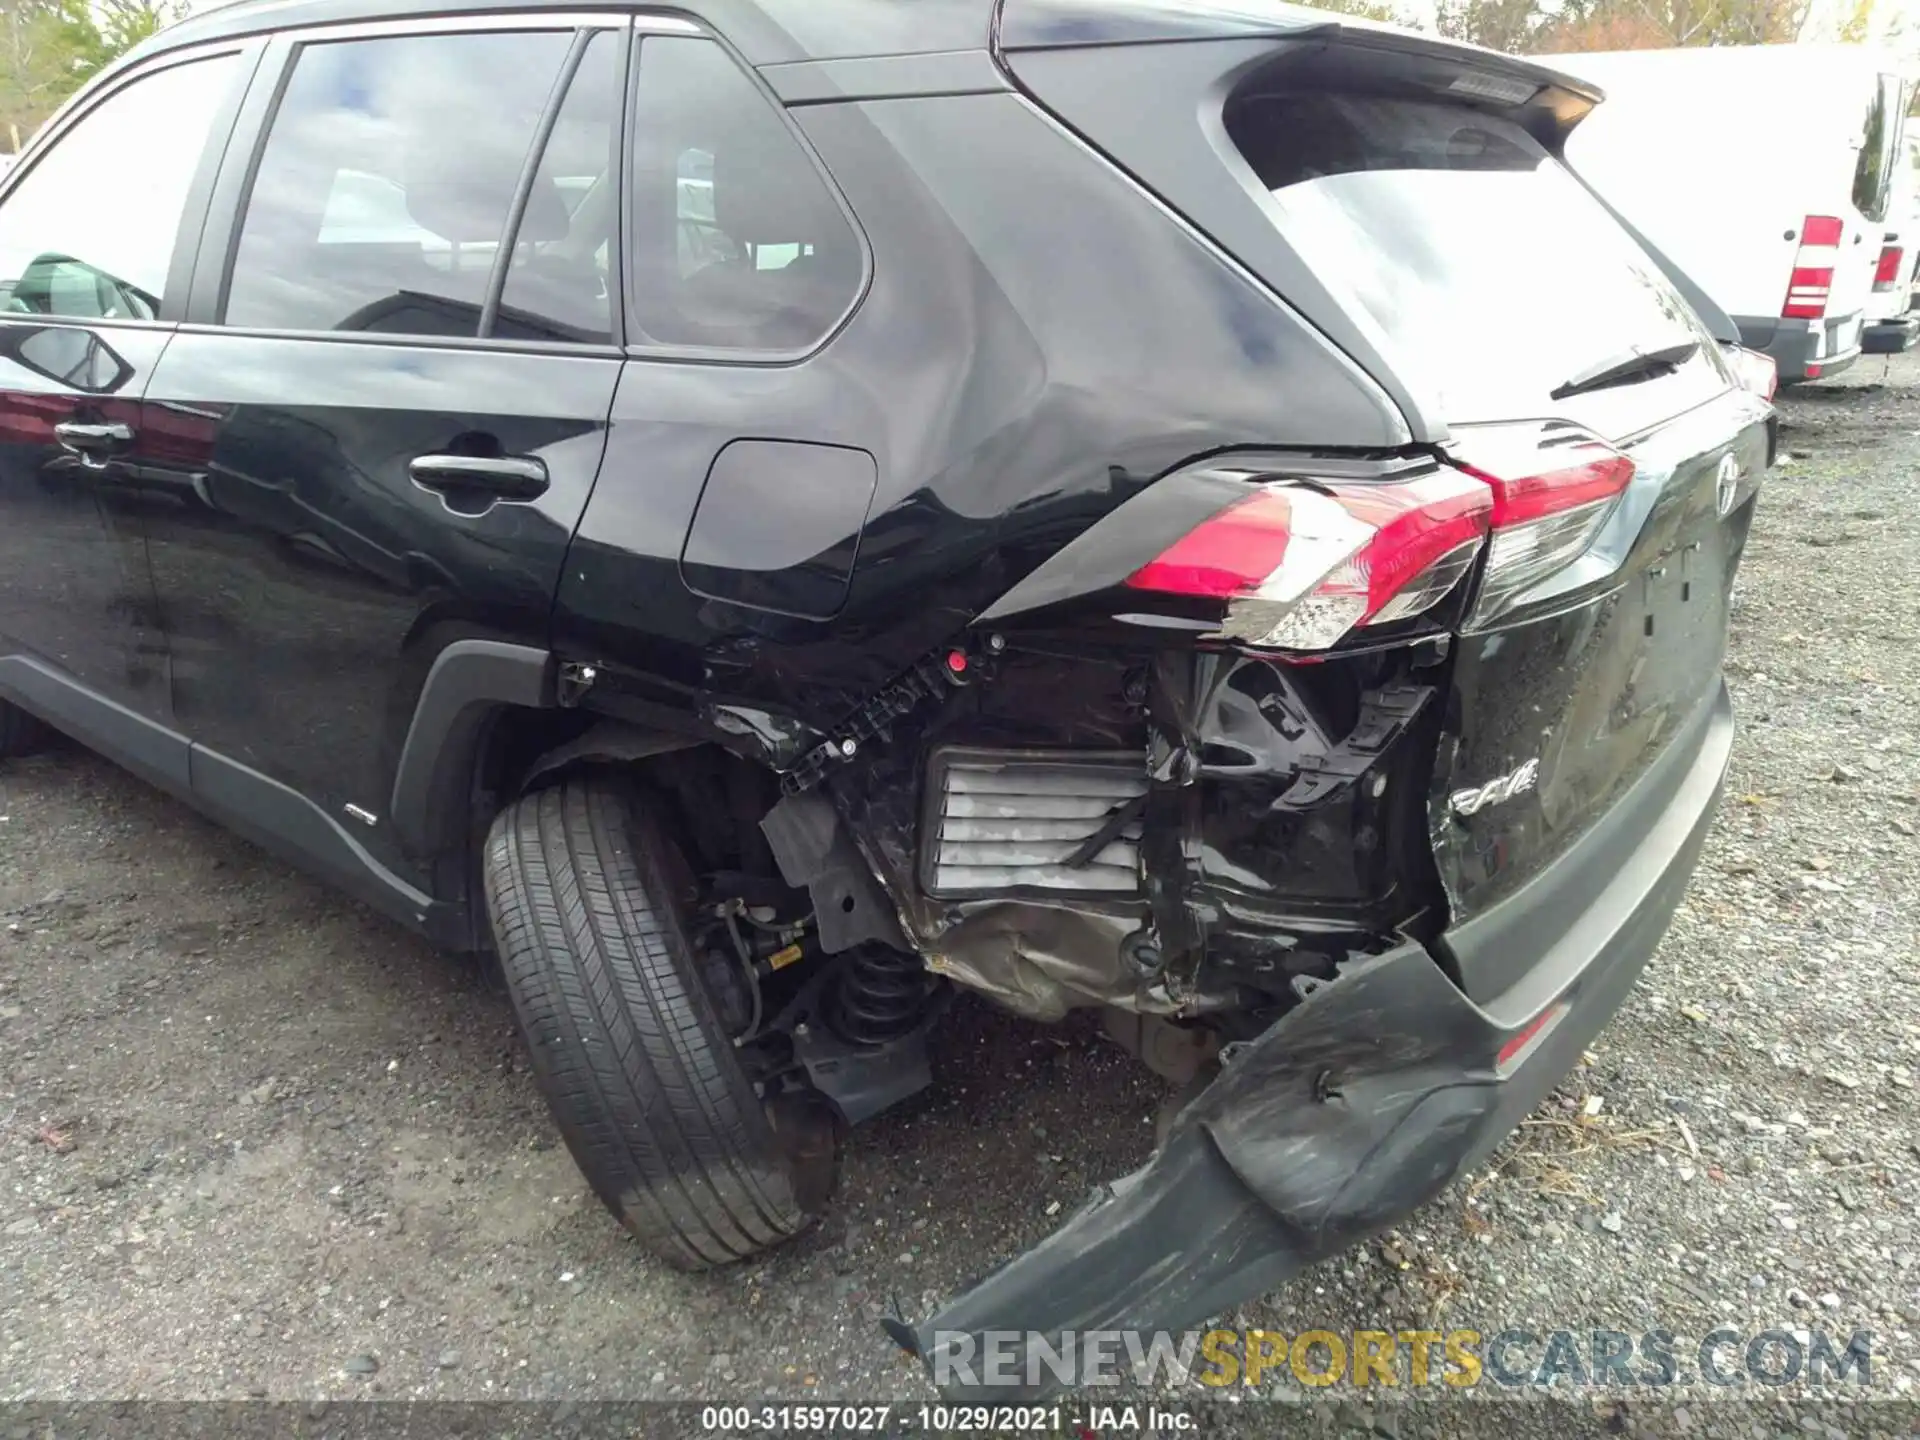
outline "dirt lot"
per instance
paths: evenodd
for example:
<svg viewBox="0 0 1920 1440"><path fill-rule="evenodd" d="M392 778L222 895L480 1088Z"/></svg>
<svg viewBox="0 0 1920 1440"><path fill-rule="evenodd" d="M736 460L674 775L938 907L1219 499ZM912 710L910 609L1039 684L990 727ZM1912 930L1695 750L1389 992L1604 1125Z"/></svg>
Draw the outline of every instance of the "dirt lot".
<svg viewBox="0 0 1920 1440"><path fill-rule="evenodd" d="M833 1217L817 1234L763 1264L690 1279L643 1256L593 1202L549 1128L504 998L493 986L91 756L63 746L0 772L0 1398L922 1396L931 1393L874 1324L896 1298L910 1314L1042 1235L1098 1181L1125 1172L1148 1151L1157 1086L1082 1027L1045 1032L963 1005L939 1048L937 1090L856 1136ZM1454 1190L1400 1232L1304 1278L1231 1320L1285 1330L1481 1326L1874 1330L1878 1391L1920 1388L1920 1136L1914 1087L1920 1044L1920 359L1906 357L1785 397L1787 462L1771 478L1740 586L1730 669L1743 725L1725 807L1688 901L1647 977L1574 1080L1475 1187Z"/></svg>

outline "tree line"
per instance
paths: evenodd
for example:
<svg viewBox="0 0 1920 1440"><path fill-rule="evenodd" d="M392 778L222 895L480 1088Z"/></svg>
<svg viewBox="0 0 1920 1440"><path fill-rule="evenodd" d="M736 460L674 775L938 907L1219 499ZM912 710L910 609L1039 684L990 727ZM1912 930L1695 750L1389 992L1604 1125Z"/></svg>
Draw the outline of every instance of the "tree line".
<svg viewBox="0 0 1920 1440"><path fill-rule="evenodd" d="M1548 12L1535 0L1443 0L1436 22L1442 34L1514 53L1543 53L1724 45L1788 44L1804 36L1810 16L1810 0L1569 0ZM1861 28L1871 23L1870 11Z"/></svg>
<svg viewBox="0 0 1920 1440"><path fill-rule="evenodd" d="M1509 53L1531 54L1723 45L1779 44L1818 39L1881 44L1920 59L1920 24L1903 0L1846 0L1836 11L1824 8L1817 18L1812 0L1441 0L1430 23L1441 35ZM1391 0L1307 0L1321 8L1373 19L1419 24L1426 20Z"/></svg>
<svg viewBox="0 0 1920 1440"><path fill-rule="evenodd" d="M42 121L90 77L127 50L179 16L176 0L17 0L0 0L0 145L16 153Z"/></svg>

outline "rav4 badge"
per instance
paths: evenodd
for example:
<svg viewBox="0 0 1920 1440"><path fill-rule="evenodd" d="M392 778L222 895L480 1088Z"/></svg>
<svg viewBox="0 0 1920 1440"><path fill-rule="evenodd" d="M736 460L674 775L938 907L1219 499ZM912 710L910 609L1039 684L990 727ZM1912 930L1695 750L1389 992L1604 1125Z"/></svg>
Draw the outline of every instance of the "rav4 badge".
<svg viewBox="0 0 1920 1440"><path fill-rule="evenodd" d="M1462 817L1471 816L1488 807L1502 803L1535 787L1540 761L1536 758L1528 761L1509 773L1494 779L1482 785L1453 792L1449 800L1453 810Z"/></svg>

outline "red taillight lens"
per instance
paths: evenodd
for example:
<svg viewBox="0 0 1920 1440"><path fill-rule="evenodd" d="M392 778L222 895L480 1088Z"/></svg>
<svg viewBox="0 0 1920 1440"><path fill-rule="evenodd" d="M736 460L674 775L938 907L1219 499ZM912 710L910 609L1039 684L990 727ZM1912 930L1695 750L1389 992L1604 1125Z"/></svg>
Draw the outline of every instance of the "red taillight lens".
<svg viewBox="0 0 1920 1440"><path fill-rule="evenodd" d="M1128 578L1129 587L1228 601L1220 634L1266 648L1325 651L1357 627L1408 618L1436 604L1470 568L1489 525L1493 501L1487 487L1456 471L1438 468L1420 476L1390 481L1344 481L1307 478L1270 481L1201 524Z"/></svg>
<svg viewBox="0 0 1920 1440"><path fill-rule="evenodd" d="M1884 247L1878 260L1873 287L1876 292L1886 292L1895 289L1899 281L1904 253L1902 247L1889 245Z"/></svg>
<svg viewBox="0 0 1920 1440"><path fill-rule="evenodd" d="M1830 296L1834 271L1832 267L1796 267L1792 273L1788 295L1782 311L1784 318L1820 319L1824 317Z"/></svg>
<svg viewBox="0 0 1920 1440"><path fill-rule="evenodd" d="M1803 221L1800 244L1782 311L1783 318L1823 319L1830 299L1835 265L1844 234L1844 223L1837 217L1808 215Z"/></svg>
<svg viewBox="0 0 1920 1440"><path fill-rule="evenodd" d="M1634 471L1633 460L1589 434L1565 425L1529 424L1461 428L1456 463L1494 489L1492 528L1502 529L1617 496L1628 486Z"/></svg>
<svg viewBox="0 0 1920 1440"><path fill-rule="evenodd" d="M1507 480L1482 471L1471 463L1464 464L1469 473L1480 474L1495 488L1493 523L1495 529L1503 529L1618 495L1632 479L1633 461L1617 453L1602 453L1550 471ZM1596 444L1592 449L1605 450Z"/></svg>
<svg viewBox="0 0 1920 1440"><path fill-rule="evenodd" d="M1219 636L1259 647L1309 652L1326 651L1357 628L1408 619L1434 606L1468 573L1485 547L1489 564L1474 614L1480 620L1502 612L1536 582L1583 554L1635 472L1632 460L1584 431L1557 421L1459 428L1451 465L1403 479L1371 481L1307 477L1268 480L1188 532L1127 578L1134 589L1226 601Z"/></svg>
<svg viewBox="0 0 1920 1440"><path fill-rule="evenodd" d="M1810 215L1804 218L1800 242L1804 246L1838 246L1842 243L1844 228L1842 220L1837 217Z"/></svg>
<svg viewBox="0 0 1920 1440"><path fill-rule="evenodd" d="M1193 530L1129 578L1129 586L1163 593L1222 598L1248 594L1283 565L1290 535L1292 507L1284 490L1259 489Z"/></svg>
<svg viewBox="0 0 1920 1440"><path fill-rule="evenodd" d="M1461 428L1456 433L1456 464L1488 485L1493 492L1492 535L1481 591L1470 624L1486 624L1518 602L1528 590L1585 553L1635 473L1633 460L1585 431L1554 421Z"/></svg>

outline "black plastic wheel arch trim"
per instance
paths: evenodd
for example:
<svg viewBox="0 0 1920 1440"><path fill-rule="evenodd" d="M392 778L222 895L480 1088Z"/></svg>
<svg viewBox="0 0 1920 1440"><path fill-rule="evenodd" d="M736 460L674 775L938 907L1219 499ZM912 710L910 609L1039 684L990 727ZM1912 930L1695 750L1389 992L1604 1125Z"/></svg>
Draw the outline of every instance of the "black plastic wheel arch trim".
<svg viewBox="0 0 1920 1440"><path fill-rule="evenodd" d="M554 655L548 649L499 641L472 639L449 643L435 659L424 682L396 767L389 817L405 851L420 860L466 847L470 834L470 787L478 748L489 713L501 708L545 709L555 706Z"/></svg>

